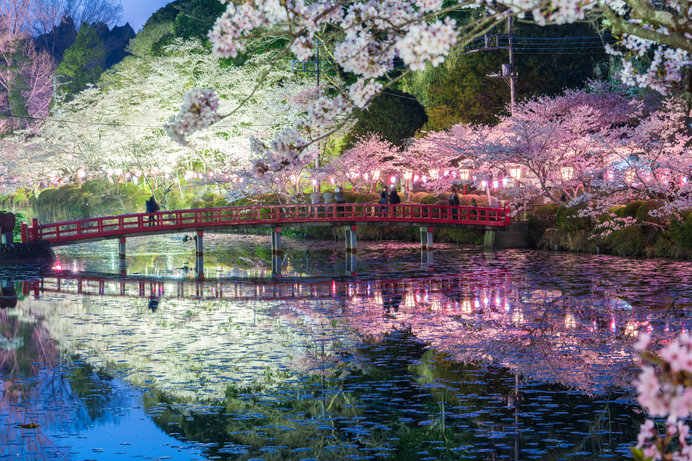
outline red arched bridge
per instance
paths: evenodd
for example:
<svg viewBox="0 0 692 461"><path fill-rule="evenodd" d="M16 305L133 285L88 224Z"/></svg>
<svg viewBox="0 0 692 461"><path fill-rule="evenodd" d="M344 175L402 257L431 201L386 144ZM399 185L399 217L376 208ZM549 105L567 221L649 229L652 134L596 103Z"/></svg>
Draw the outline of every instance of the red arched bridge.
<svg viewBox="0 0 692 461"><path fill-rule="evenodd" d="M272 228L272 254L281 254L281 226L345 226L347 252L354 252L356 248L356 230L358 225L392 226L409 226L420 227L422 249L432 249L432 232L434 227L455 228L473 228L489 230L503 230L510 224L510 210L508 204L501 208L415 204L296 204L292 205L262 205L180 210L101 217L40 225L35 218L31 225L22 224L22 242L47 241L52 247L108 239L120 239L121 272L125 270L125 242L128 237L191 231L196 232L197 271L202 270L203 232L222 232L234 229L259 228Z"/></svg>
<svg viewBox="0 0 692 461"><path fill-rule="evenodd" d="M47 224L39 224L35 219L31 226L24 224L22 228L22 242L44 240L55 246L126 237L189 231L223 232L230 229L253 228L266 228L279 229L283 226L338 226L379 225L410 226L430 228L441 227L466 227L490 230L500 230L510 224L509 206L498 208L412 204L387 205L373 204L301 204L297 205L262 205L180 210L101 217Z"/></svg>

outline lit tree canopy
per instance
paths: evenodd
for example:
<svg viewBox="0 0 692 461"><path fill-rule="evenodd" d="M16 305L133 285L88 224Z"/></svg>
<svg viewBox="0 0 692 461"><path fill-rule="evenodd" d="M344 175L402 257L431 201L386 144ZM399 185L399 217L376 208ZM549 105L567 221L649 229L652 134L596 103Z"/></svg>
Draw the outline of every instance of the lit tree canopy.
<svg viewBox="0 0 692 461"><path fill-rule="evenodd" d="M52 180L72 178L79 169L84 169L88 175L137 176L143 181L151 172L188 170L194 165L204 165L206 171L234 173L251 166L250 136L265 139L295 118L300 109L290 103L284 95L299 92L304 86L295 80L287 69L276 69L268 74L260 74L253 65L238 67L225 65L205 49L199 41L178 41L167 47L165 56L141 58L129 57L102 76L98 84L79 93L70 101L58 105L53 115L44 122L39 136L32 138L25 148L27 160L33 155L44 158L34 167ZM220 110L227 110L252 94L252 99L231 117L216 125L214 129L189 138L189 145L185 147L171 141L161 126L188 89L196 86L217 88ZM259 78L264 78L265 89L253 93L253 89Z"/></svg>
<svg viewBox="0 0 692 461"><path fill-rule="evenodd" d="M278 168L286 162L301 161L302 152L316 140L306 134L307 128L333 122L336 115L366 107L375 95L401 78L401 72L392 72L399 60L412 71L423 69L427 64L440 65L455 46L464 46L508 17L530 13L537 23L566 23L585 18L587 13L605 15L607 27L625 31L620 46L626 51L637 52L640 57L650 51L654 57L646 71L638 75L633 66L625 61L623 79L665 91L669 83L680 81L692 49L689 38L692 11L686 3L675 0L660 2L641 0L625 0L617 2L571 0L563 2L544 0L487 2L467 1L447 4L440 0L414 2L409 0L359 1L334 0L317 3L307 3L303 1L256 0L239 4L229 2L226 11L217 21L209 35L216 55L233 58L244 48L247 41L266 34L278 34L289 39L288 49L300 60L305 61L312 57L315 41L319 38L333 53L334 60L345 72L353 74L357 78L348 88L336 89L339 96L319 99L310 112L288 129L280 133L272 146L256 146L273 152L283 160L275 163ZM215 117L200 117L199 123L190 123L191 118L214 111L212 107L188 106L189 113L181 113L179 121L173 120L175 138L182 140L194 131L216 122ZM457 22L451 15L469 7L477 8L477 14L470 22Z"/></svg>

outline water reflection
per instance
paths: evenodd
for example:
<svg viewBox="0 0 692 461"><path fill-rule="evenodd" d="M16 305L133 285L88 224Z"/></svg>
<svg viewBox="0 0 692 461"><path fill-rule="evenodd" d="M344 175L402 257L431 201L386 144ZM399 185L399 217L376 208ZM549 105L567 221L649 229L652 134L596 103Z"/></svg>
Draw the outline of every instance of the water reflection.
<svg viewBox="0 0 692 461"><path fill-rule="evenodd" d="M84 458L108 459L118 452L156 457L139 442L138 433L148 433L155 445L169 447L175 459L338 459L349 458L444 459L627 459L640 417L632 404L630 381L634 372L631 345L638 331L646 330L662 342L689 328L691 264L660 261L633 261L523 252L498 252L492 260L467 249L443 248L436 250L434 272L424 265L413 245L374 244L358 252L358 278L344 277L343 256L326 244L289 253L294 273L280 278L254 276L196 280L190 278L85 274L79 271L50 272L28 278L7 276L16 296L16 305L0 310L2 398L0 422L6 428L7 454L21 453L25 460L56 453L68 460L71 451ZM96 443L108 432L112 444ZM146 428L132 422L145 416ZM27 422L39 425L31 430L21 426Z"/></svg>

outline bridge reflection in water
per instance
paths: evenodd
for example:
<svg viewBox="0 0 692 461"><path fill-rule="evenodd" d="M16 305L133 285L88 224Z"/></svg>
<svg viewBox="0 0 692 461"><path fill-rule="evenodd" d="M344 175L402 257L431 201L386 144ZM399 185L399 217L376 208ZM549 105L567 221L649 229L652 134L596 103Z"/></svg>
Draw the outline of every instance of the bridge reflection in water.
<svg viewBox="0 0 692 461"><path fill-rule="evenodd" d="M670 311L638 308L615 296L595 292L576 296L554 289L540 289L512 278L508 271L498 269L451 275L430 275L397 279L343 280L338 279L228 280L180 280L53 273L39 279L22 282L22 295L37 298L61 295L88 297L102 296L146 299L151 310L166 309L166 299L226 300L230 302L267 301L270 311L284 321L301 323L308 319L320 319L324 325L334 321L345 322L360 336L383 339L394 331L407 330L420 341L460 362L478 361L503 366L531 379L555 382L593 392L613 386L629 387L634 371L632 344L639 332L646 331L663 341L688 328L686 318Z"/></svg>

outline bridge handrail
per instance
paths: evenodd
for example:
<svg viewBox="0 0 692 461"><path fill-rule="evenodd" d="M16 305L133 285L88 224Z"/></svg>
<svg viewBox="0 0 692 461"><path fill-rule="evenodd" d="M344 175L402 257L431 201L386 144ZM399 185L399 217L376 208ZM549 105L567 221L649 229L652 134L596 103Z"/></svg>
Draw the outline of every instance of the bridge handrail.
<svg viewBox="0 0 692 461"><path fill-rule="evenodd" d="M153 213L138 213L91 218L39 225L35 218L31 226L24 225L22 231L22 241L45 240L52 242L61 242L99 238L113 238L124 235L152 230L178 230L240 225L288 224L330 222L340 223L351 222L370 222L417 223L422 225L457 224L503 227L510 223L510 213L508 204L504 208L405 203L398 204L360 203L332 203L328 204L284 204L239 206L161 211Z"/></svg>

